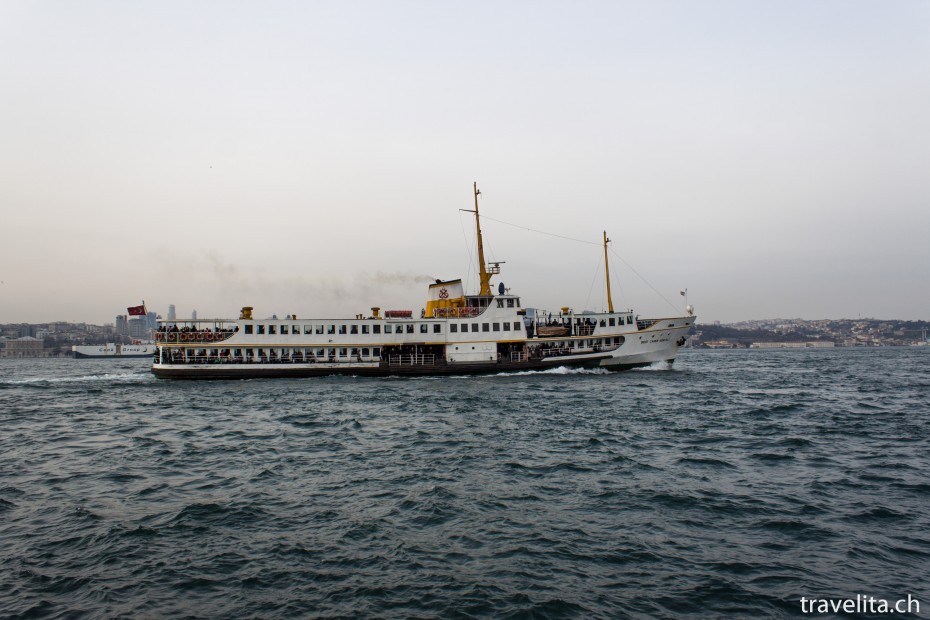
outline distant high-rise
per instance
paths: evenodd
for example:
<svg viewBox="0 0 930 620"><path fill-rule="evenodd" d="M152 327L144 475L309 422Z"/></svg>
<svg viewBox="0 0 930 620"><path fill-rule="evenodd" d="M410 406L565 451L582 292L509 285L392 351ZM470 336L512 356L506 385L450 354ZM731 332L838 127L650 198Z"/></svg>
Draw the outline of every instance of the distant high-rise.
<svg viewBox="0 0 930 620"><path fill-rule="evenodd" d="M174 304L169 304L168 309L167 316L167 320L171 321L175 321L176 319L176 309Z"/></svg>
<svg viewBox="0 0 930 620"><path fill-rule="evenodd" d="M191 319L196 321L197 319L197 312L194 308L194 310L192 310Z"/></svg>

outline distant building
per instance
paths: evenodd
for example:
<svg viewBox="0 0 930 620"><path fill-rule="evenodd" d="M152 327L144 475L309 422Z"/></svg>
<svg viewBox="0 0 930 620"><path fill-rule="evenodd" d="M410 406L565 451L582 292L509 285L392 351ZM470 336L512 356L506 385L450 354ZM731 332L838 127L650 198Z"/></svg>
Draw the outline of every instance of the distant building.
<svg viewBox="0 0 930 620"><path fill-rule="evenodd" d="M5 341L3 349L0 349L0 357L11 358L42 357L46 355L43 348L43 341L29 336Z"/></svg>
<svg viewBox="0 0 930 620"><path fill-rule="evenodd" d="M810 341L808 342L755 342L750 345L750 348L770 349L773 348L835 348L835 343L831 341Z"/></svg>
<svg viewBox="0 0 930 620"><path fill-rule="evenodd" d="M167 314L167 320L171 321L175 321L176 319L176 309L174 304L169 304Z"/></svg>
<svg viewBox="0 0 930 620"><path fill-rule="evenodd" d="M146 340L151 339L151 330L149 326L148 317L139 317L128 320L128 337L135 339L141 339Z"/></svg>
<svg viewBox="0 0 930 620"><path fill-rule="evenodd" d="M197 320L197 312L195 308L193 311L192 309L191 319L195 321Z"/></svg>
<svg viewBox="0 0 930 620"><path fill-rule="evenodd" d="M117 315L115 321L115 330L118 335L124 336L128 336L129 334L128 318L127 315Z"/></svg>

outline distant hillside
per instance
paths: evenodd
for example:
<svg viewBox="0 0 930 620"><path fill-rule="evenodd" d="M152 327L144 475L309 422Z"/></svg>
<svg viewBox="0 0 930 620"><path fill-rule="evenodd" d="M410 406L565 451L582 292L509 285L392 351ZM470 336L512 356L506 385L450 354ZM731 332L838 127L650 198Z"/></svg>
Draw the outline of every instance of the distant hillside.
<svg viewBox="0 0 930 620"><path fill-rule="evenodd" d="M926 338L930 331L930 321L914 321L867 319L817 320L786 319L782 320L747 321L736 324L695 324L693 345L714 341L728 341L745 347L754 342L796 342L829 341L839 345L890 346L913 344Z"/></svg>

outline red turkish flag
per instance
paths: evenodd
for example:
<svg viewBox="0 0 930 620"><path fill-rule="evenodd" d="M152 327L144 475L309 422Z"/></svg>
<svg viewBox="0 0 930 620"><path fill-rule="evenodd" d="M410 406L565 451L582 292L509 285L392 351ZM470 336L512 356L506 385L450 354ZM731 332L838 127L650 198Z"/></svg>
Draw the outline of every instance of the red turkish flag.
<svg viewBox="0 0 930 620"><path fill-rule="evenodd" d="M129 307L127 309L129 316L145 316L147 313L144 305L139 305L141 306Z"/></svg>

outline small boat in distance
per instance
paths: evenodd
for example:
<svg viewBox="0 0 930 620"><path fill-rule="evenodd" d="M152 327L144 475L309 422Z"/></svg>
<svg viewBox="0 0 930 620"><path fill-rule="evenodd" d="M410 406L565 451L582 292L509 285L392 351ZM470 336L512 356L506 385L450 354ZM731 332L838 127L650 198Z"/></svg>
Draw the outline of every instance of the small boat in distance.
<svg viewBox="0 0 930 620"><path fill-rule="evenodd" d="M480 288L477 294L465 294L461 279L438 281L428 286L426 309L416 318L411 310L386 310L372 306L370 316L358 315L350 319L321 318L301 319L289 314L285 319L254 319L252 306L243 307L238 319L158 320L152 371L157 377L169 379L222 379L276 377L304 377L340 374L362 376L479 374L571 367L623 370L663 362L673 362L695 320L691 305L684 316L642 319L629 310L615 311L611 300L609 269L606 270L608 310L577 313L567 306L553 312L524 305L520 296L499 285L496 296L492 291L491 278L500 273L500 263L485 263L478 205L479 190L474 185L474 214L475 218ZM608 238L604 232L604 255L606 267Z"/></svg>

